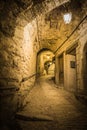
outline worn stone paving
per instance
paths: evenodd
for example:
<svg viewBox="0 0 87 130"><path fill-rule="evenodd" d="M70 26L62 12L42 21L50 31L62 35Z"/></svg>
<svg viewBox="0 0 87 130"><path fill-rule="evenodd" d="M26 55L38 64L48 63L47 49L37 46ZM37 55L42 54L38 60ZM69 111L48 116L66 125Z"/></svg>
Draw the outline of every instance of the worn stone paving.
<svg viewBox="0 0 87 130"><path fill-rule="evenodd" d="M23 130L86 130L87 128L87 107L78 101L73 94L64 90L64 89L57 86L54 83L49 77L43 77L39 79L38 79L36 84L34 88L32 89L27 98L27 102L28 102L27 106L20 112L17 113L17 118L21 118L19 119L17 119L17 121L22 129Z"/></svg>

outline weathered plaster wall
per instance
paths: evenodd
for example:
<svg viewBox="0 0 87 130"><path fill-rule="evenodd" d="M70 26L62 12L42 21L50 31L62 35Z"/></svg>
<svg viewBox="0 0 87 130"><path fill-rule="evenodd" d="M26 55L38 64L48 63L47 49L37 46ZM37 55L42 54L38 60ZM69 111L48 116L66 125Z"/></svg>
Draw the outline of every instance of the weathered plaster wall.
<svg viewBox="0 0 87 130"><path fill-rule="evenodd" d="M71 63L69 62L73 61L76 62L75 57L75 56L67 54L65 58L66 68L65 79L64 77L65 81L64 79L65 84L66 85L64 85L66 89L72 92L75 92L76 90L76 84L77 86L76 81L76 67L74 68L71 67Z"/></svg>
<svg viewBox="0 0 87 130"><path fill-rule="evenodd" d="M84 86L83 82L84 76L84 70L83 72L85 62L84 59L84 48L87 42L87 21L85 21L80 28L79 33L79 43L78 41L79 44L77 50L77 58L76 56L77 60L77 79L78 87L78 91L84 91Z"/></svg>
<svg viewBox="0 0 87 130"><path fill-rule="evenodd" d="M66 81L68 80L66 76L68 71L68 68L66 64L66 52L68 48L72 48L72 46L78 43L78 47L76 47L76 89L73 84L73 88L71 88L68 90L74 89L72 90L76 90L76 92L84 92L84 90L87 94L86 89L84 86L84 82L83 84L84 79L84 75L85 75L83 71L84 65L82 64L85 64L84 57L84 49L85 45L87 42L87 10L86 5L87 7L87 3L85 0L84 3L82 5L82 10L81 14L82 12L82 17L81 17L77 17L80 15L76 16L76 22L77 26L78 24L82 19L83 18L85 17L84 21L80 24L76 30L71 36L68 40L67 39L65 43L61 45L62 44L58 44L59 48L58 46L58 51L56 53L56 71L57 71L55 75L56 75L56 83L59 84L59 77L58 62L58 56L63 53L64 55L64 74L65 80L64 85L66 88L67 90L69 87L69 83L68 85ZM78 19L78 18L79 18L79 22ZM71 80L70 81L71 83Z"/></svg>
<svg viewBox="0 0 87 130"><path fill-rule="evenodd" d="M86 20L82 23L77 31L77 33L75 32L73 36L62 46L59 49L56 55L56 70L55 74L56 78L56 83L59 84L59 77L58 62L58 57L62 52L64 55L64 85L66 89L71 90L71 89L74 90L76 91L74 92L85 92L85 94L87 90L86 89L86 84L84 87L84 80L86 77L84 79L84 77L86 73L85 71L84 73L84 67L86 63L86 61L84 59L84 47L86 47L87 41L87 20L85 19ZM75 44L78 43L78 46L76 48L76 68L75 72L76 70L76 75L72 78L74 79L76 76L76 84L74 81L72 86L70 89L70 87L71 81L72 81L74 80L69 80L70 79L66 76L70 73L68 73L69 71L69 66L68 66L67 65L67 59L66 50L71 47ZM70 77L72 77L71 75ZM69 65L69 62L68 64Z"/></svg>

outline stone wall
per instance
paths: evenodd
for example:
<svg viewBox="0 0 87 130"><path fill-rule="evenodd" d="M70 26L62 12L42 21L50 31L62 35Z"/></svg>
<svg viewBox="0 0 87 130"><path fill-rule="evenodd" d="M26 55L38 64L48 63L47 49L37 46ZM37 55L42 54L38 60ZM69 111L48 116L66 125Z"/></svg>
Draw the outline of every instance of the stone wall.
<svg viewBox="0 0 87 130"><path fill-rule="evenodd" d="M64 80L64 84L65 88L71 91L71 89L75 91L76 92L81 92L86 91L86 88L84 88L84 84L83 82L84 78L84 74L85 74L83 70L84 70L84 65L86 61L84 59L84 48L87 43L87 23L86 18L83 23L79 26L79 28L69 40L59 48L57 53L56 56L56 72L57 70L56 75L56 83L59 84L59 76L58 72L59 74L58 65L58 57L61 56L59 55L63 53L64 55L64 78L65 76ZM75 81L71 88L68 87L70 87L71 80L72 82L73 84L73 81L68 78L67 75L69 71L69 69L67 65L67 58L66 60L67 54L66 56L67 49L72 48L72 46L76 45L74 44L78 44L78 46L76 48L76 83L75 85Z"/></svg>
<svg viewBox="0 0 87 130"><path fill-rule="evenodd" d="M12 119L14 114L18 109L22 107L26 104L25 100L24 100L27 95L34 84L35 80L35 76L29 79L28 77L35 74L36 72L36 54L35 47L36 43L35 41L37 34L37 29L36 22L35 20L30 23L27 23L25 27L24 27L17 25L15 29L15 35L12 37L4 36L2 32L0 32L0 59L1 57L0 64L0 103L0 108L1 106L0 113L0 120L5 121L5 120L9 122L9 119Z"/></svg>
<svg viewBox="0 0 87 130"><path fill-rule="evenodd" d="M79 19L79 21L77 22L78 27L77 28L73 34L68 38L66 38L67 40L63 43L65 44L60 44L56 53L56 71L57 69L56 76L56 82L58 85L59 81L59 76L58 72L59 74L58 65L58 56L60 56L60 54L64 54L64 78L65 76L64 84L65 88L69 90L74 89L76 93L77 92L83 92L87 93L86 89L83 82L84 82L84 76L85 74L83 70L84 70L84 65L86 61L84 59L84 47L86 46L87 42L87 12L86 14L87 10L86 7L87 3L86 0L84 4L83 2L82 9L82 15L83 13L82 17L84 18ZM73 85L73 88L69 88L69 85L67 83L68 79L71 83L71 79L70 81L66 76L68 71L68 68L66 64L66 55L67 49L72 48L72 46L76 45L74 44L78 44L78 46L76 48L76 89ZM78 22L81 24L78 25Z"/></svg>
<svg viewBox="0 0 87 130"><path fill-rule="evenodd" d="M84 91L84 84L83 83L84 75L83 68L84 70L83 66L84 67L83 63L84 65L86 61L84 61L84 48L87 42L87 21L83 21L85 22L81 25L79 32L79 41L77 51L77 58L76 56L77 60L77 77L78 91Z"/></svg>

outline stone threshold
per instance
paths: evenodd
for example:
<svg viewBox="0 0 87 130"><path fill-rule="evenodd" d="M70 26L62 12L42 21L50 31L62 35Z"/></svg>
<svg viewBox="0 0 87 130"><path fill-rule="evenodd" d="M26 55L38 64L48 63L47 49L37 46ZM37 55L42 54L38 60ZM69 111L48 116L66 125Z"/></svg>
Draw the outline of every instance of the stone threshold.
<svg viewBox="0 0 87 130"><path fill-rule="evenodd" d="M30 116L19 113L17 113L15 117L17 119L27 121L53 121L53 118L49 116L45 115L40 115Z"/></svg>

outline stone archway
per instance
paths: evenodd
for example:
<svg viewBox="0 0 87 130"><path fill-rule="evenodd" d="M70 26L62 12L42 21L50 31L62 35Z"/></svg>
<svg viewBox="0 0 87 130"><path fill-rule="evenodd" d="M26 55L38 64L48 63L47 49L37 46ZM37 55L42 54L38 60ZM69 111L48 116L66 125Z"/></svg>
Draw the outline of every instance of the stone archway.
<svg viewBox="0 0 87 130"><path fill-rule="evenodd" d="M44 75L45 74L44 71L47 71L46 68L48 69L48 67L50 64L48 66L49 61L52 62L54 55L52 51L48 49L43 49L39 51L37 55L37 73L41 74L39 75ZM47 64L46 65L46 63L47 63Z"/></svg>

